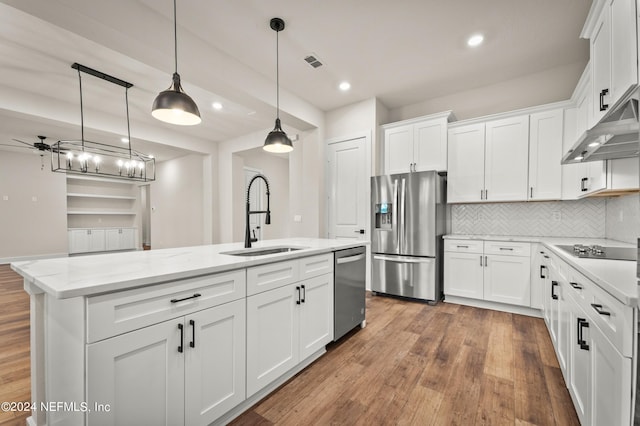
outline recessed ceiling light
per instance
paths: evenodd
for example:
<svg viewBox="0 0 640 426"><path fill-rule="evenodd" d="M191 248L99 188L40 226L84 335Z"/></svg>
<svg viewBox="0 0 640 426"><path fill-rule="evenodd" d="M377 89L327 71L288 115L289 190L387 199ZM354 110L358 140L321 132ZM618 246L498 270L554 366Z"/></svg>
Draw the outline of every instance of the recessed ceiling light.
<svg viewBox="0 0 640 426"><path fill-rule="evenodd" d="M485 37L481 34L475 34L470 37L467 41L468 46L473 47L475 47L479 45L483 42L484 38Z"/></svg>
<svg viewBox="0 0 640 426"><path fill-rule="evenodd" d="M129 141L129 139L125 137L122 137L121 140L122 143L128 143Z"/></svg>
<svg viewBox="0 0 640 426"><path fill-rule="evenodd" d="M345 81L339 84L339 89L342 91L346 91L350 89L351 87L350 83Z"/></svg>
<svg viewBox="0 0 640 426"><path fill-rule="evenodd" d="M213 102L212 107L216 110L221 110L223 106L222 105L220 102Z"/></svg>

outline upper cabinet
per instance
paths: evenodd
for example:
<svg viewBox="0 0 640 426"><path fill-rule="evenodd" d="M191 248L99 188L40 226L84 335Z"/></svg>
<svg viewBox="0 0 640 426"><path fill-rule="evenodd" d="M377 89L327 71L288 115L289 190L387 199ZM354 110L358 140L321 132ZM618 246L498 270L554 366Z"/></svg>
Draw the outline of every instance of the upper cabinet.
<svg viewBox="0 0 640 426"><path fill-rule="evenodd" d="M529 115L520 116L455 127L449 130L449 146L447 200L452 203L494 201L522 201L527 199L529 128Z"/></svg>
<svg viewBox="0 0 640 426"><path fill-rule="evenodd" d="M384 137L384 174L392 174L432 170L447 171L447 123L455 118L450 110L442 113L405 121L389 124L382 126Z"/></svg>
<svg viewBox="0 0 640 426"><path fill-rule="evenodd" d="M638 82L636 22L636 0L595 0L581 36L590 39L590 45L592 80L592 120L589 124L589 128L602 119L621 99L625 98Z"/></svg>
<svg viewBox="0 0 640 426"><path fill-rule="evenodd" d="M563 140L563 109L556 109L530 115L529 158L529 187L528 200L557 200L561 198L562 192L562 168L560 161L562 156Z"/></svg>

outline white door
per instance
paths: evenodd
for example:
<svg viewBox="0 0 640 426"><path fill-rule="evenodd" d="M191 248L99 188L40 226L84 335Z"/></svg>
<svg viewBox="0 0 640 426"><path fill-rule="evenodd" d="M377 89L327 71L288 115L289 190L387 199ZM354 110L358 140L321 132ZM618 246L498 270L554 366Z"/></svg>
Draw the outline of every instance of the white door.
<svg viewBox="0 0 640 426"><path fill-rule="evenodd" d="M134 228L120 228L121 235L120 233L121 240L120 241L121 244L120 249L136 249L135 239L135 235L136 229Z"/></svg>
<svg viewBox="0 0 640 426"><path fill-rule="evenodd" d="M301 282L302 297L300 313L300 360L303 360L317 351L333 340L333 292L333 273L326 274Z"/></svg>
<svg viewBox="0 0 640 426"><path fill-rule="evenodd" d="M556 345L558 357L558 361L566 383L568 383L568 366L570 338L570 323L569 312L570 306L567 299L568 281L562 276L559 285L555 290L558 297L557 310L557 338Z"/></svg>
<svg viewBox="0 0 640 426"><path fill-rule="evenodd" d="M485 255L484 280L484 299L492 301L522 306L530 306L530 257L494 255Z"/></svg>
<svg viewBox="0 0 640 426"><path fill-rule="evenodd" d="M528 165L529 115L486 122L485 157L485 200L494 201L523 201L527 199Z"/></svg>
<svg viewBox="0 0 640 426"><path fill-rule="evenodd" d="M89 251L89 230L83 229L76 229L68 231L69 241L69 253L81 253Z"/></svg>
<svg viewBox="0 0 640 426"><path fill-rule="evenodd" d="M105 229L90 229L89 232L89 250L87 251L93 252L104 251L106 247L105 240Z"/></svg>
<svg viewBox="0 0 640 426"><path fill-rule="evenodd" d="M247 297L247 399L299 363L299 317L301 290L298 284L282 287Z"/></svg>
<svg viewBox="0 0 640 426"><path fill-rule="evenodd" d="M369 209L367 195L370 191L370 180L366 173L367 152L365 144L367 138L362 137L329 144L328 149L328 200L329 212L328 223L329 238L344 239L366 239L366 222Z"/></svg>
<svg viewBox="0 0 640 426"><path fill-rule="evenodd" d="M484 123L452 128L448 133L448 166L447 189L447 202L451 203L460 202L475 202L484 200L485 168L484 162L485 138L485 127Z"/></svg>
<svg viewBox="0 0 640 426"><path fill-rule="evenodd" d="M560 200L562 193L562 176L561 165L563 142L563 109L559 109L530 115L529 171L529 189L528 200Z"/></svg>
<svg viewBox="0 0 640 426"><path fill-rule="evenodd" d="M250 194L251 210L256 211L263 210L262 205L263 205L262 198L267 188L264 189L264 182L260 178L253 183ZM256 237L258 240L262 240L262 224L264 220L264 214L254 214L249 217L250 238ZM246 202L246 191L251 180L256 175L262 173L261 170L245 167L244 166L245 182L243 199L243 213Z"/></svg>
<svg viewBox="0 0 640 426"><path fill-rule="evenodd" d="M121 234L122 230L118 228L119 229L109 229L105 230L105 243L107 251L117 250L121 250Z"/></svg>
<svg viewBox="0 0 640 426"><path fill-rule="evenodd" d="M185 425L208 425L245 399L245 344L246 302L242 299L198 312L185 318L186 333L185 338Z"/></svg>
<svg viewBox="0 0 640 426"><path fill-rule="evenodd" d="M184 326L182 318L161 323L92 344L87 345L87 391L89 407L93 407L94 403L109 404L110 411L89 411L88 416L88 424L110 425L184 425L184 360L186 340L185 330L180 331L179 326Z"/></svg>
<svg viewBox="0 0 640 426"><path fill-rule="evenodd" d="M449 252L445 252L444 257L444 291L445 295L465 297L475 299L483 299L483 254Z"/></svg>
<svg viewBox="0 0 640 426"><path fill-rule="evenodd" d="M413 143L414 138L413 125L405 125L384 130L385 174L389 174L406 173L410 172L410 167L414 160Z"/></svg>
<svg viewBox="0 0 640 426"><path fill-rule="evenodd" d="M591 425L592 377L592 357L591 352L592 348L591 339L592 327L583 311L573 299L570 303L571 309L569 312L570 346L568 367L569 365L569 389L580 423L584 425ZM578 337L582 337L583 344L578 343Z"/></svg>
<svg viewBox="0 0 640 426"><path fill-rule="evenodd" d="M447 118L426 121L422 123L418 123L413 126L413 137L414 141L413 146L413 160L415 164L414 171L426 171L430 170L447 171Z"/></svg>

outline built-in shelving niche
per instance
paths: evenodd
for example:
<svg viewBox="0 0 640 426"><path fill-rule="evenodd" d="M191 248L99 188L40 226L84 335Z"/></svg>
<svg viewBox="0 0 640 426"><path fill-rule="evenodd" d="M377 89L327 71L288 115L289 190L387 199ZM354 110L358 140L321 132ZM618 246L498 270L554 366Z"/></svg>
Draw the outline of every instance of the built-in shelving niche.
<svg viewBox="0 0 640 426"><path fill-rule="evenodd" d="M139 222L140 203L139 198L139 186L133 182L114 180L98 179L90 177L68 175L67 180L67 223L69 229L80 228L109 228L132 227L140 229Z"/></svg>

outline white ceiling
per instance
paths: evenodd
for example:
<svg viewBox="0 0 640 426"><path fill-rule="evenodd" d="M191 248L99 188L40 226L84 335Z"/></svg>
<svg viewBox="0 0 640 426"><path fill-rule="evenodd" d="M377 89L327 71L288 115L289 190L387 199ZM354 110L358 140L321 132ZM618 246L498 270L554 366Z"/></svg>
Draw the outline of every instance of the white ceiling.
<svg viewBox="0 0 640 426"><path fill-rule="evenodd" d="M21 119L34 121L33 129L26 125L8 132L7 119L0 118L0 143L12 138L31 140L48 129L41 122L79 124L78 78L70 63L78 62L135 84L129 93L132 135L148 141L190 149L272 127L275 114L275 33L269 27L269 19L277 15L286 21L286 29L280 33L280 74L282 115L284 123L302 130L318 125L316 117L326 111L376 96L388 109L392 109L575 63L587 64L588 42L578 37L590 6L590 0L487 0L483 1L371 0L366 1L258 0L227 1L178 0L178 67L186 91L197 101L203 117L203 124L185 129L159 122L150 117L150 106L157 93L169 86L173 65L172 0L1 0L0 14L0 115L7 111L22 114ZM83 78L87 126L117 135L124 116L123 89ZM478 31L485 34L485 44L472 50L465 43L468 36ZM315 70L302 59L313 52L325 65ZM336 88L341 80L350 80L353 89L345 94ZM219 101L225 106L219 113L211 108L212 101ZM178 149L173 155L186 153Z"/></svg>

